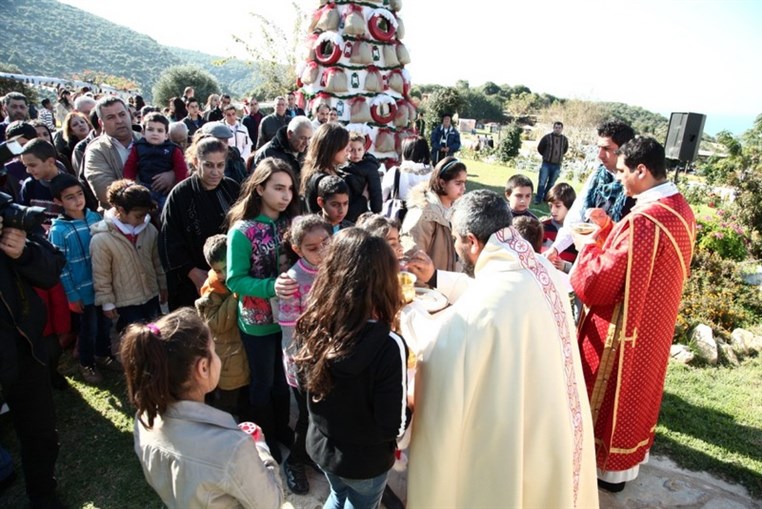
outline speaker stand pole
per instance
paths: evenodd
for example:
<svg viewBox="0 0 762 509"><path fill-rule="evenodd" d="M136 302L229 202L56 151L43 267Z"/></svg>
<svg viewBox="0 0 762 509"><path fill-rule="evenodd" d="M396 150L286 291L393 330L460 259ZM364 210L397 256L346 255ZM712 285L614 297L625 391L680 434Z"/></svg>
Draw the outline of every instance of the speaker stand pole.
<svg viewBox="0 0 762 509"><path fill-rule="evenodd" d="M676 186L678 182L678 177L680 169L681 161L679 161L675 168L674 182Z"/></svg>

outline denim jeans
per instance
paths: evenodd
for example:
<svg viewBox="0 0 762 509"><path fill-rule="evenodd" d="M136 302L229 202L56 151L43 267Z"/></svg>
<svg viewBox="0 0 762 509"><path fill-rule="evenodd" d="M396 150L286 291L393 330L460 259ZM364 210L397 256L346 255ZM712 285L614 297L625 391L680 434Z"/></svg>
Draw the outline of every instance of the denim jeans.
<svg viewBox="0 0 762 509"><path fill-rule="evenodd" d="M330 493L328 498L324 504L323 509L375 509L379 507L383 492L386 485L389 472L387 471L378 476L370 479L349 479L325 472L324 473L330 485Z"/></svg>
<svg viewBox="0 0 762 509"><path fill-rule="evenodd" d="M111 321L103 315L102 307L93 305L86 305L80 317L80 327L78 343L78 347L80 364L84 366L94 366L94 356L107 356L111 355L110 335Z"/></svg>
<svg viewBox="0 0 762 509"><path fill-rule="evenodd" d="M117 310L119 316L117 322L117 332L121 333L128 325L135 323L144 323L152 321L161 314L158 297L155 297L144 303L139 305L119 307Z"/></svg>
<svg viewBox="0 0 762 509"><path fill-rule="evenodd" d="M543 162L540 169L535 203L540 203L545 200L547 194L553 186L560 175L561 165L547 162Z"/></svg>

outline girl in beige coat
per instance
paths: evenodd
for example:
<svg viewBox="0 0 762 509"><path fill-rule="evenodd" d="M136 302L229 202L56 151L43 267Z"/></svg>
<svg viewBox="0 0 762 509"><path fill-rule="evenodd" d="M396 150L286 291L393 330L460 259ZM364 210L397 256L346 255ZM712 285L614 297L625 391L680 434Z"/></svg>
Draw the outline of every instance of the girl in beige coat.
<svg viewBox="0 0 762 509"><path fill-rule="evenodd" d="M464 194L467 177L467 169L464 163L452 157L447 157L440 161L432 173L429 181L413 188L407 202L408 212L402 225L401 240L405 252L409 254L422 249L432 260L436 270L457 271L457 257L451 232L450 219L452 204Z"/></svg>
<svg viewBox="0 0 762 509"><path fill-rule="evenodd" d="M130 323L147 322L160 315L159 302L166 303L167 295L166 279L158 254L158 231L150 222L149 211L154 208L148 189L129 180L118 180L109 186L107 194L111 208L104 215L104 219L91 227L92 238L90 248L93 266L93 279L96 305L103 307L104 314L111 319L117 319L117 331L121 332Z"/></svg>
<svg viewBox="0 0 762 509"><path fill-rule="evenodd" d="M246 423L240 429L231 415L205 404L204 399L217 385L220 379L221 363L209 330L193 309L185 307L177 310L153 323L131 325L122 338L121 356L124 361L129 398L137 410L134 427L134 445L147 482L161 498L166 506L173 509L206 508L212 509L241 507L267 509L278 509L284 501L278 467L270 453L261 430L252 423Z"/></svg>

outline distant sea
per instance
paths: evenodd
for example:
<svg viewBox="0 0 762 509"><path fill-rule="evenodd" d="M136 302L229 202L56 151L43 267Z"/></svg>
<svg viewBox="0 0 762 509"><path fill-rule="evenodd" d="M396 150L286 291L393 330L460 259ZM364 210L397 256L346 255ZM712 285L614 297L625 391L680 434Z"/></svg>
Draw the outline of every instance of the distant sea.
<svg viewBox="0 0 762 509"><path fill-rule="evenodd" d="M726 129L736 135L739 135L751 128L757 115L762 113L757 111L757 114L747 115L729 115L700 112L695 113L704 113L707 117L705 122L704 133L714 136L719 132ZM669 120L671 112L662 113Z"/></svg>

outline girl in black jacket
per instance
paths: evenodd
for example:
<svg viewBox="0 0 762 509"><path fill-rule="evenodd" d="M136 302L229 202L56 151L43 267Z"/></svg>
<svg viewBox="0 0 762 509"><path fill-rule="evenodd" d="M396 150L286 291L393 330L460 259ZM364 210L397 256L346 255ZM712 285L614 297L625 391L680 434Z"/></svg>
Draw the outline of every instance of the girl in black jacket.
<svg viewBox="0 0 762 509"><path fill-rule="evenodd" d="M398 262L387 241L356 228L348 228L333 236L330 249L311 290L306 311L297 323L295 339L302 345L296 359L302 384L307 392L310 417L306 451L325 473L332 490L324 507L342 508L346 500L356 508L376 508L381 498L389 471L393 464L396 440L404 431L408 421L406 370L407 348L402 338L390 330L392 323L403 301L397 277Z"/></svg>

